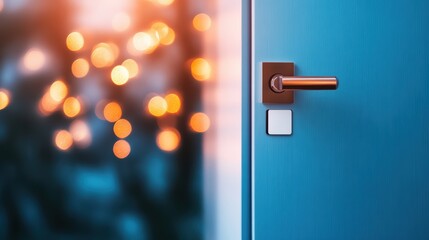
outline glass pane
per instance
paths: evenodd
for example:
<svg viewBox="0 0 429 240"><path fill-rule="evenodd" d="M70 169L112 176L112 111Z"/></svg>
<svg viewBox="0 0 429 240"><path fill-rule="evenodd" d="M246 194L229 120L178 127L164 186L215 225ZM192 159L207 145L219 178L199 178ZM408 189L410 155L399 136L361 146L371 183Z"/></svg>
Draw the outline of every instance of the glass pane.
<svg viewBox="0 0 429 240"><path fill-rule="evenodd" d="M213 78L213 62L204 53L204 39L212 29L212 14L209 10L210 1L138 0L0 0L0 239L203 239L203 161L202 140L205 133L211 129L211 117L202 106L202 87Z"/></svg>

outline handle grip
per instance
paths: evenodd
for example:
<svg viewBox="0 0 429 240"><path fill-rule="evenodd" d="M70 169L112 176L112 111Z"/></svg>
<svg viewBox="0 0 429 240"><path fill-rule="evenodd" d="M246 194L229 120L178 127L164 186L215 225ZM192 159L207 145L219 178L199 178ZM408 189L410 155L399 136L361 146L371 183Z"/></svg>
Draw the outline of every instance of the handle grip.
<svg viewBox="0 0 429 240"><path fill-rule="evenodd" d="M279 93L283 92L287 90L333 90L337 89L338 85L338 81L336 77L312 77L290 76L284 76L280 74L277 74L271 77L270 84L271 88L274 92Z"/></svg>

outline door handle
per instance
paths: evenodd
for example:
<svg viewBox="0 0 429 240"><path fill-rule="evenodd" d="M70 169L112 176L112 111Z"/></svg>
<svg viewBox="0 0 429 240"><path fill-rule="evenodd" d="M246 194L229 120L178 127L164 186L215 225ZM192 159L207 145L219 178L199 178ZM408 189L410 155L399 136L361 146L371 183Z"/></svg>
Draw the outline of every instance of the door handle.
<svg viewBox="0 0 429 240"><path fill-rule="evenodd" d="M293 90L335 90L338 86L338 81L336 77L308 77L294 76L294 63L277 63L263 62L263 78L262 76L263 83L263 103L293 103L294 97Z"/></svg>
<svg viewBox="0 0 429 240"><path fill-rule="evenodd" d="M277 74L271 77L271 89L277 93L281 93L287 90L333 90L337 89L338 82L336 77L308 77L288 76L284 76L280 74Z"/></svg>

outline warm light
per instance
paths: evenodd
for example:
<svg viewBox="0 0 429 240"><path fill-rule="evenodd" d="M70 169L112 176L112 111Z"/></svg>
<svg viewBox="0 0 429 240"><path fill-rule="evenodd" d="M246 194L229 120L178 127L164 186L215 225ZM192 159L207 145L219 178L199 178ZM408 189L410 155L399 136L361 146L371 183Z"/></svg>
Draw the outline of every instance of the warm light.
<svg viewBox="0 0 429 240"><path fill-rule="evenodd" d="M162 5L167 6L173 3L175 1L173 0L157 0L158 3Z"/></svg>
<svg viewBox="0 0 429 240"><path fill-rule="evenodd" d="M165 99L167 103L167 112L170 113L175 113L179 112L179 111L181 107L181 101L178 95L171 93L173 94L168 94L165 98Z"/></svg>
<svg viewBox="0 0 429 240"><path fill-rule="evenodd" d="M159 39L156 35L156 31L153 31L149 33L147 32L140 32L136 33L133 37L133 45L136 50L147 54L152 52L157 48L159 43Z"/></svg>
<svg viewBox="0 0 429 240"><path fill-rule="evenodd" d="M9 105L10 101L10 94L8 90L4 89L0 89L0 110L3 110L4 109Z"/></svg>
<svg viewBox="0 0 429 240"><path fill-rule="evenodd" d="M3 0L0 0L0 12L3 10L4 4Z"/></svg>
<svg viewBox="0 0 429 240"><path fill-rule="evenodd" d="M81 111L81 104L79 100L77 98L73 97L68 97L64 102L63 107L63 111L66 116L70 118L72 118L78 115Z"/></svg>
<svg viewBox="0 0 429 240"><path fill-rule="evenodd" d="M26 69L30 71L37 71L41 69L45 64L46 60L46 58L44 54L41 50L34 48L32 48L27 51L22 60L22 63L25 68Z"/></svg>
<svg viewBox="0 0 429 240"><path fill-rule="evenodd" d="M114 144L113 148L113 152L116 157L120 159L124 159L125 158L130 154L131 148L128 142L124 140L119 140Z"/></svg>
<svg viewBox="0 0 429 240"><path fill-rule="evenodd" d="M136 77L138 75L139 71L139 67L136 61L132 59L127 59L122 63L122 67L123 66L128 70L129 76L130 79Z"/></svg>
<svg viewBox="0 0 429 240"><path fill-rule="evenodd" d="M175 33L173 29L169 28L166 36L160 39L160 43L163 45L170 45L174 42L175 38Z"/></svg>
<svg viewBox="0 0 429 240"><path fill-rule="evenodd" d="M57 80L53 83L52 83L49 89L49 94L52 100L53 100L58 103L64 100L68 93L68 89L65 83L61 80Z"/></svg>
<svg viewBox="0 0 429 240"><path fill-rule="evenodd" d="M87 147L91 144L91 140L92 140L90 129L88 125L85 121L79 120L74 120L70 127L70 132L76 145L77 145L82 148Z"/></svg>
<svg viewBox="0 0 429 240"><path fill-rule="evenodd" d="M168 35L169 29L168 25L162 22L156 22L152 24L151 29L155 31L159 37L159 39L163 39L164 38Z"/></svg>
<svg viewBox="0 0 429 240"><path fill-rule="evenodd" d="M84 45L84 39L81 33L77 32L71 32L67 37L66 42L67 48L71 51L78 51L82 49Z"/></svg>
<svg viewBox="0 0 429 240"><path fill-rule="evenodd" d="M126 67L120 65L114 67L111 72L111 78L114 84L119 85L123 85L128 82L129 78L129 73Z"/></svg>
<svg viewBox="0 0 429 240"><path fill-rule="evenodd" d="M111 66L113 64L116 59L118 53L118 49L115 49L116 45L104 43L100 43L94 48L92 53L91 56L91 61L94 66L98 68L102 68Z"/></svg>
<svg viewBox="0 0 429 240"><path fill-rule="evenodd" d="M193 25L196 30L201 31L206 31L210 29L211 25L211 18L206 14L202 13L197 15L193 18Z"/></svg>
<svg viewBox="0 0 429 240"><path fill-rule="evenodd" d="M40 113L46 116L50 114L55 111L58 107L60 103L60 102L54 100L51 96L50 92L48 91L47 91L39 102L38 108L39 108Z"/></svg>
<svg viewBox="0 0 429 240"><path fill-rule="evenodd" d="M115 31L120 32L126 31L129 27L131 22L131 19L129 15L125 13L119 13L113 17L112 23L112 27Z"/></svg>
<svg viewBox="0 0 429 240"><path fill-rule="evenodd" d="M68 150L73 144L73 138L71 134L68 131L64 130L59 130L61 131L57 131L54 135L54 139L56 147L61 150L64 151Z"/></svg>
<svg viewBox="0 0 429 240"><path fill-rule="evenodd" d="M192 75L195 79L200 81L204 81L209 79L211 75L211 67L208 61L202 58L198 58L194 60L193 59L191 66L191 71Z"/></svg>
<svg viewBox="0 0 429 240"><path fill-rule="evenodd" d="M209 129L210 125L210 120L208 116L206 114L202 113L196 113L192 115L192 116L189 123L190 128L195 132L201 133L205 132Z"/></svg>
<svg viewBox="0 0 429 240"><path fill-rule="evenodd" d="M151 115L158 117L163 116L167 111L167 101L163 98L159 96L154 96L156 97L151 98L148 104L148 110Z"/></svg>
<svg viewBox="0 0 429 240"><path fill-rule="evenodd" d="M89 70L89 65L88 61L82 58L79 58L73 62L71 67L72 73L75 77L79 78L83 78L84 77L88 74Z"/></svg>
<svg viewBox="0 0 429 240"><path fill-rule="evenodd" d="M104 107L104 111L103 111L105 119L110 122L115 122L121 118L122 114L122 110L120 105L116 102L110 102Z"/></svg>
<svg viewBox="0 0 429 240"><path fill-rule="evenodd" d="M160 149L164 151L169 152L173 151L177 149L180 143L180 134L174 129L166 129L158 133L156 140L157 144Z"/></svg>
<svg viewBox="0 0 429 240"><path fill-rule="evenodd" d="M132 127L129 121L125 119L120 119L115 123L113 128L115 135L119 138L124 138L128 137L131 133L132 129Z"/></svg>

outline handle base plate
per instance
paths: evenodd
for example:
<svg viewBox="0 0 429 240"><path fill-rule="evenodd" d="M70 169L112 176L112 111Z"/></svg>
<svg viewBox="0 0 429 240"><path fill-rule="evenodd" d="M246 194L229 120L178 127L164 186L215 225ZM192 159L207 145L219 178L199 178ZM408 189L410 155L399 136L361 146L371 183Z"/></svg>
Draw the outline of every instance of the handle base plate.
<svg viewBox="0 0 429 240"><path fill-rule="evenodd" d="M283 92L279 93L274 92L271 88L271 77L277 74L280 74L284 76L294 76L294 62L262 62L262 102L268 104L290 104L294 102L294 92L287 90Z"/></svg>

